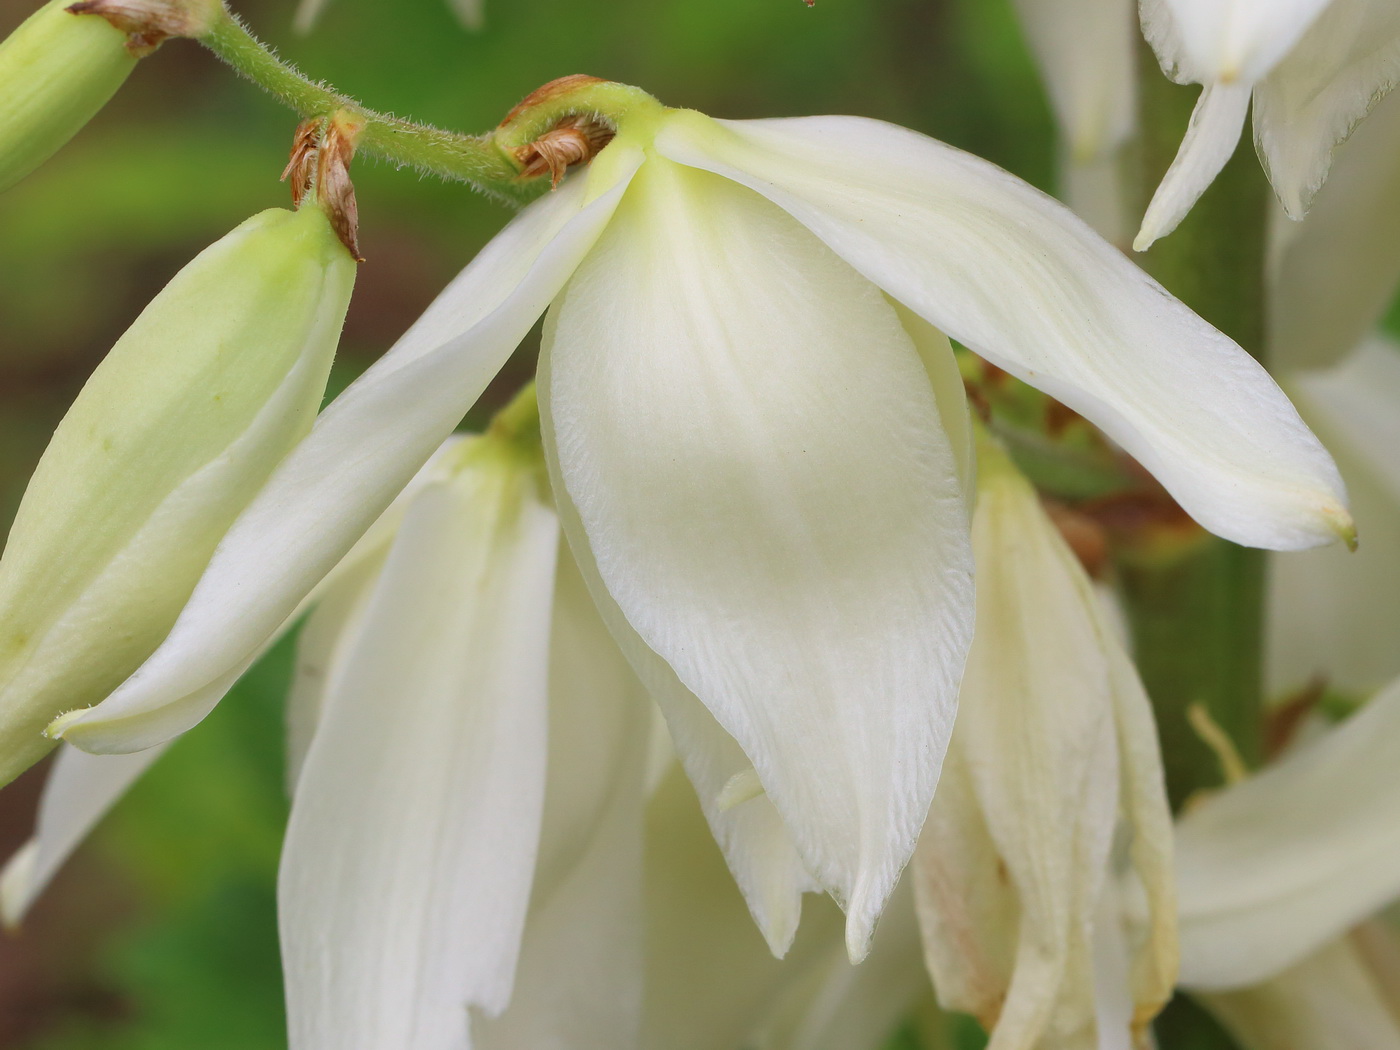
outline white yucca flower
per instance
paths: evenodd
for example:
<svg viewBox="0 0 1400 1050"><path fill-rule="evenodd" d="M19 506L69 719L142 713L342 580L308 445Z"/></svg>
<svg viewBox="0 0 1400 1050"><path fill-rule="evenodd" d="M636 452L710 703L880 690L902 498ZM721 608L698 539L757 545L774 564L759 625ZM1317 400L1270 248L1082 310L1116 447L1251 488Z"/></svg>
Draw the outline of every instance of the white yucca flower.
<svg viewBox="0 0 1400 1050"><path fill-rule="evenodd" d="M1301 218L1327 176L1333 150L1400 77L1400 6L1392 0L1141 0L1142 26L1166 73L1178 82L1204 85L1181 148L1150 203L1133 246L1140 251L1175 228L1233 154L1253 99L1255 145L1279 199L1291 218Z"/></svg>
<svg viewBox="0 0 1400 1050"><path fill-rule="evenodd" d="M484 25L484 0L447 0L448 7L466 29L480 31ZM314 27L328 0L300 0L293 21L294 28L300 32L308 32Z"/></svg>
<svg viewBox="0 0 1400 1050"><path fill-rule="evenodd" d="M605 619L665 715L677 748L761 929L779 955L794 938L804 891L826 890L847 910L850 955L864 954L876 919L912 851L939 774L973 622L967 497L972 455L961 385L944 332L1090 418L1148 467L1201 524L1237 542L1286 550L1317 546L1351 534L1343 490L1331 460L1263 369L1052 200L985 162L890 124L845 117L729 122L636 102L590 168L526 210L482 252L389 353L331 405L230 533L162 649L101 705L66 716L53 730L90 751L121 752L152 746L196 724L436 448L547 307L540 383L546 452L563 529Z"/></svg>

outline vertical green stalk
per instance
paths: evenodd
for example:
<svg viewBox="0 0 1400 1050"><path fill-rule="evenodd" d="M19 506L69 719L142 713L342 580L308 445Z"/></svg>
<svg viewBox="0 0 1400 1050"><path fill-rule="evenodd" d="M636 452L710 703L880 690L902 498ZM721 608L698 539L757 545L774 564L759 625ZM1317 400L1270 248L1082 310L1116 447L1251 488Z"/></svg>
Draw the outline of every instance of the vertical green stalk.
<svg viewBox="0 0 1400 1050"><path fill-rule="evenodd" d="M1220 763L1189 726L1185 711L1200 702L1234 742L1247 763L1258 762L1261 744L1264 553L1211 537L1185 556L1157 563L1122 566L1125 597L1135 639L1137 663L1156 709L1170 798L1177 808L1195 791L1221 785ZM1264 252L1269 190L1246 135L1244 144L1180 227L1147 252L1144 266L1171 291L1262 361L1264 346ZM1172 159L1186 126L1197 91L1172 84L1162 75L1152 54L1144 47L1140 80L1143 124L1142 167L1144 205ZM1163 1050L1233 1050L1235 1043L1201 1008L1179 995L1155 1023Z"/></svg>

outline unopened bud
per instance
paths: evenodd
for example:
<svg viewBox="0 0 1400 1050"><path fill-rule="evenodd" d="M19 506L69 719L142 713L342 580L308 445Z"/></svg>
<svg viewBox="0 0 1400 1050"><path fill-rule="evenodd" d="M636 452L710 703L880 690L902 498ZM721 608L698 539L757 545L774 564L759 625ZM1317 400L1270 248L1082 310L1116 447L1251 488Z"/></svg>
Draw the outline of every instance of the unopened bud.
<svg viewBox="0 0 1400 1050"><path fill-rule="evenodd" d="M14 777L51 746L41 732L59 713L97 703L141 665L169 631L223 534L292 446L307 433L317 413L352 289L355 265L319 208L273 210L257 215L200 254L158 294L97 368L57 430L27 489L0 565L0 784Z"/></svg>
<svg viewBox="0 0 1400 1050"><path fill-rule="evenodd" d="M31 16L0 45L0 190L7 189L51 156L88 122L116 91L134 67L137 59L127 48L127 35L100 17L77 15L65 10L72 0L53 0Z"/></svg>

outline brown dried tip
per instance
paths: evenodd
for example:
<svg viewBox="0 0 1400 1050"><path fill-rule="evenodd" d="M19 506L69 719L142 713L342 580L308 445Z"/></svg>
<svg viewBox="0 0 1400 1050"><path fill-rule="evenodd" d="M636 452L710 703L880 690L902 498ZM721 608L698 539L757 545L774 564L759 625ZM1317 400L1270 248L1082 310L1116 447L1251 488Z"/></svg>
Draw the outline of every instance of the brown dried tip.
<svg viewBox="0 0 1400 1050"><path fill-rule="evenodd" d="M358 243L358 206L348 167L354 155L355 143L363 125L342 111L330 118L315 118L302 122L296 130L289 161L282 175L284 182L289 180L294 204L299 207L307 194L312 192L328 217L339 239L357 262L364 262Z"/></svg>
<svg viewBox="0 0 1400 1050"><path fill-rule="evenodd" d="M154 51L168 38L197 36L207 28L194 14L194 6L174 3L169 0L81 0L65 9L75 15L95 15L103 18L116 28L127 34L126 49L137 57L144 57Z"/></svg>
<svg viewBox="0 0 1400 1050"><path fill-rule="evenodd" d="M551 188L556 188L570 166L591 161L615 136L614 129L591 116L577 115L563 119L552 129L526 145L513 150L514 156L522 166L521 179L536 178L549 171L551 178Z"/></svg>

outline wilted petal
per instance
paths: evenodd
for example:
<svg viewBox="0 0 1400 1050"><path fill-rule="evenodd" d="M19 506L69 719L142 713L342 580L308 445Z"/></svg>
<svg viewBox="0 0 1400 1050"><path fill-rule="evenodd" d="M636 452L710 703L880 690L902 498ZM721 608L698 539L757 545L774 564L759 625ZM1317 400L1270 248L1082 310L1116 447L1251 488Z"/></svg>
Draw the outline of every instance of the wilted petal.
<svg viewBox="0 0 1400 1050"><path fill-rule="evenodd" d="M1251 85L1247 83L1212 83L1204 87L1195 107L1186 133L1178 152L1149 204L1132 248L1143 252L1156 241L1174 230L1223 168L1235 151L1249 110Z"/></svg>
<svg viewBox="0 0 1400 1050"><path fill-rule="evenodd" d="M1167 73L1198 82L1253 82L1262 78L1289 52L1332 0L1145 0L1141 8L1144 34L1156 50Z"/></svg>
<svg viewBox="0 0 1400 1050"><path fill-rule="evenodd" d="M1200 1000L1247 1050L1400 1050L1400 1027L1353 944L1344 938L1331 942L1262 984L1236 991L1197 995Z"/></svg>
<svg viewBox="0 0 1400 1050"><path fill-rule="evenodd" d="M1391 685L1346 722L1253 777L1203 801L1178 820L1177 861L1182 958L1181 984L1197 989L1232 989L1272 978L1400 894L1400 763L1395 762L1394 741L1400 738L1400 684Z"/></svg>
<svg viewBox="0 0 1400 1050"><path fill-rule="evenodd" d="M390 352L324 410L311 434L292 452L230 530L165 643L137 673L97 707L76 714L59 727L64 738L91 751L126 751L148 746L188 729L208 713L263 643L350 548L450 432L553 297L606 224L636 162L602 166L602 156L594 164L608 179L576 178L527 209L479 254Z"/></svg>
<svg viewBox="0 0 1400 1050"><path fill-rule="evenodd" d="M1088 417L1149 468L1196 519L1215 533L1248 545L1292 550L1331 542L1351 529L1336 468L1265 371L1229 339L1197 317L1063 207L990 164L912 132L861 118L831 117L716 123L693 113L673 116L657 137L658 149L668 156L733 178L779 203L867 277L958 341Z"/></svg>
<svg viewBox="0 0 1400 1050"><path fill-rule="evenodd" d="M1369 335L1391 303L1400 284L1400 200L1400 94L1382 101L1339 149L1325 189L1318 194L1305 222L1291 222L1279 212L1271 230L1268 308L1269 358L1281 375L1292 369L1329 366L1350 352Z"/></svg>
<svg viewBox="0 0 1400 1050"><path fill-rule="evenodd" d="M530 490L530 477L513 465L476 461L451 481L425 489L409 508L363 619L359 644L333 685L299 780L282 859L278 903L293 1050L456 1050L468 1044L470 1005L494 1016L508 1003L536 854L545 774L546 672L558 522Z"/></svg>
<svg viewBox="0 0 1400 1050"><path fill-rule="evenodd" d="M128 755L95 756L64 746L54 761L41 797L35 836L17 851L0 874L0 915L7 926L16 926L65 861L110 808L164 751L164 746Z"/></svg>
<svg viewBox="0 0 1400 1050"><path fill-rule="evenodd" d="M916 348L881 294L776 207L724 179L655 158L642 168L609 227L552 308L545 343L554 456L607 588L639 637L665 660L743 748L812 874L848 909L851 954L858 959L918 835L946 744L970 623L970 559L957 465Z"/></svg>
<svg viewBox="0 0 1400 1050"><path fill-rule="evenodd" d="M1331 0L1326 9L1283 61L1255 87L1254 122L1256 146L1276 192L1290 217L1301 218L1327 176L1333 150L1400 79L1400 5L1391 0Z"/></svg>

